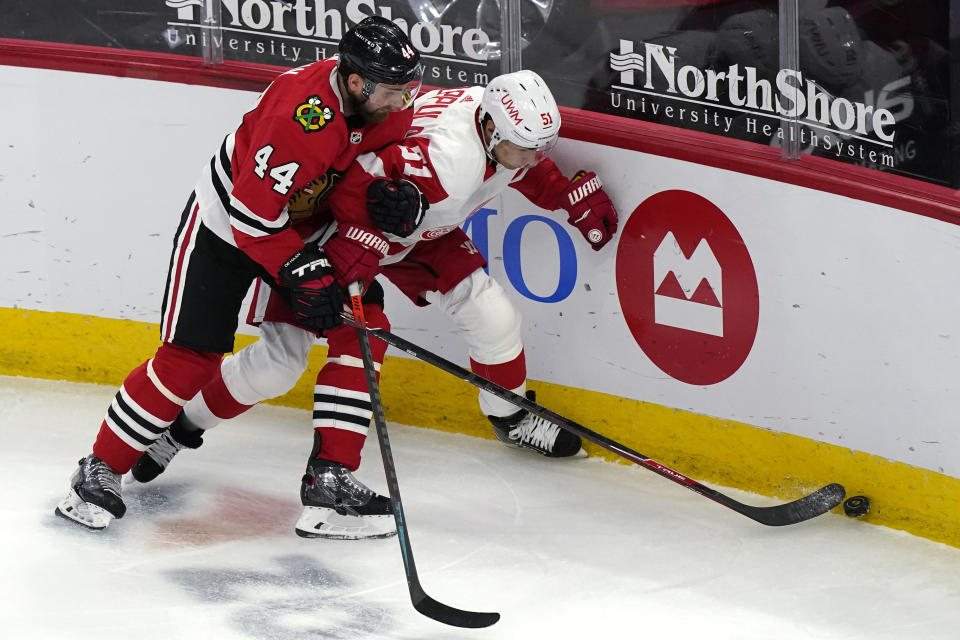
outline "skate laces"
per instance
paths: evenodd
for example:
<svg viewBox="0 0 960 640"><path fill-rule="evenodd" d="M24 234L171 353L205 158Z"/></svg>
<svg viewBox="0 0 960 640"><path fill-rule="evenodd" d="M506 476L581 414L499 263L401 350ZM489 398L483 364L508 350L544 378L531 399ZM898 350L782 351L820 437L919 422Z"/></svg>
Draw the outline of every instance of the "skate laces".
<svg viewBox="0 0 960 640"><path fill-rule="evenodd" d="M354 477L350 470L341 465L327 462L324 466L317 466L312 469L314 478L313 487L319 491L321 495L314 494L313 500L325 498L336 504L342 503L355 506L367 504L373 497L375 493Z"/></svg>
<svg viewBox="0 0 960 640"><path fill-rule="evenodd" d="M553 448L560 430L559 426L531 413L529 413L509 431L509 438L551 452Z"/></svg>
<svg viewBox="0 0 960 640"><path fill-rule="evenodd" d="M354 497L364 497L371 496L375 493L354 477L352 473L345 467L339 467L338 469L332 470L340 490Z"/></svg>
<svg viewBox="0 0 960 640"><path fill-rule="evenodd" d="M172 459L183 447L182 445L173 438L168 430L163 433L150 447L145 453L162 467L166 468Z"/></svg>
<svg viewBox="0 0 960 640"><path fill-rule="evenodd" d="M97 458L92 458L88 466L89 475L104 491L108 491L119 496L121 495L121 475L115 472L104 462Z"/></svg>

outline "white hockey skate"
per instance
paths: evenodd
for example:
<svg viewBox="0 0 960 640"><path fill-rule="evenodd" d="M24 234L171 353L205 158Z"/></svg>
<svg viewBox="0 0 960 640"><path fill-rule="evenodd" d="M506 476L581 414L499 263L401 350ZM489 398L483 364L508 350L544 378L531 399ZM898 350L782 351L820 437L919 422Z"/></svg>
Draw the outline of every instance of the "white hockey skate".
<svg viewBox="0 0 960 640"><path fill-rule="evenodd" d="M120 480L121 476L95 455L91 454L85 458L80 460L78 468L71 478L71 490L56 508L55 514L91 529L98 530L106 528L114 518L122 518L126 510L121 495Z"/></svg>

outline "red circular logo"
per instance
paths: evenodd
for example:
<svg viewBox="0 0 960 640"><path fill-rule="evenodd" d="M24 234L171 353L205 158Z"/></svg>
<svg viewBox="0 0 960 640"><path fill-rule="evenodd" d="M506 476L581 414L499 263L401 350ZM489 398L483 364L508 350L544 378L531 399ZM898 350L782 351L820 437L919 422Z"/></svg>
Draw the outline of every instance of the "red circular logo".
<svg viewBox="0 0 960 640"><path fill-rule="evenodd" d="M425 240L430 240L442 237L458 227L458 225L448 225L429 229L421 233L421 238Z"/></svg>
<svg viewBox="0 0 960 640"><path fill-rule="evenodd" d="M624 225L617 252L616 277L619 299L627 325L641 349L659 369L676 379L689 384L706 385L718 383L736 372L748 356L756 335L759 313L759 296L756 275L751 258L738 231L718 207L698 194L680 190L670 190L653 195L638 206Z"/></svg>

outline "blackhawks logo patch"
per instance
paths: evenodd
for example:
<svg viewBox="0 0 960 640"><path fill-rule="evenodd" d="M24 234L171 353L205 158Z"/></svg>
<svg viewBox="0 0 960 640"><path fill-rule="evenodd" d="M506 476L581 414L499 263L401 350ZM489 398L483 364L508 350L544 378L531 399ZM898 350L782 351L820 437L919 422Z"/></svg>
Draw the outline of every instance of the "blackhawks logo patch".
<svg viewBox="0 0 960 640"><path fill-rule="evenodd" d="M332 168L325 173L301 188L295 191L288 202L287 207L288 214L293 222L298 222L318 213L321 209L328 194L340 179L343 174Z"/></svg>
<svg viewBox="0 0 960 640"><path fill-rule="evenodd" d="M309 97L306 101L297 106L295 112L293 119L299 123L307 133L321 130L330 122L333 120L335 113L331 108L323 104L319 96L314 95Z"/></svg>

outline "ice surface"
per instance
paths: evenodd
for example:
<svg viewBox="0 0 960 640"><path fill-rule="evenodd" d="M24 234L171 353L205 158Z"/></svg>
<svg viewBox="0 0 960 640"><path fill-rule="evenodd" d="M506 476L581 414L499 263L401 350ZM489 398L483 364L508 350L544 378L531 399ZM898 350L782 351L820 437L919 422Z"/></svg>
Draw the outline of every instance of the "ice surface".
<svg viewBox="0 0 960 640"><path fill-rule="evenodd" d="M180 454L167 473L150 485L125 485L128 514L101 532L90 532L52 515L78 459L87 453L115 388L0 376L0 618L0 635L6 638L69 639L115 637L249 639L567 639L669 636L677 639L748 640L956 639L960 633L960 550L832 514L795 526L769 529L642 469L593 460L557 461L506 448L497 442L391 424L391 438L415 557L424 589L436 600L461 608L502 613L501 622L484 630L456 630L419 615L410 605L397 539L365 541L303 540L292 533L299 510L298 485L312 440L307 412L263 405L209 433L202 450ZM386 491L376 438L370 436L358 476L377 490ZM723 490L741 501L768 505L765 498Z"/></svg>

